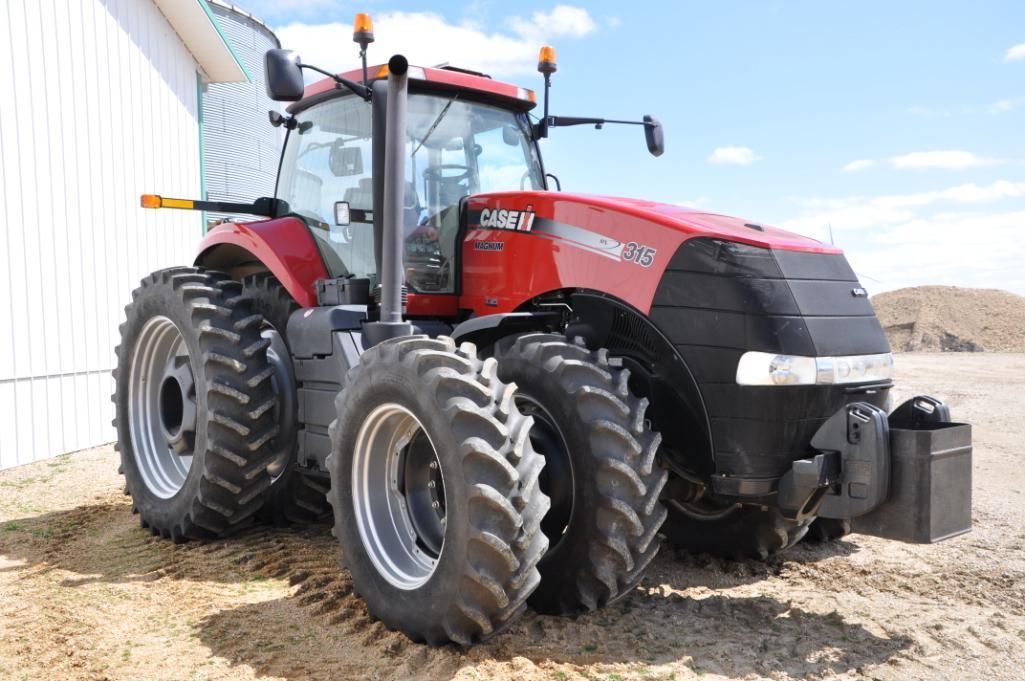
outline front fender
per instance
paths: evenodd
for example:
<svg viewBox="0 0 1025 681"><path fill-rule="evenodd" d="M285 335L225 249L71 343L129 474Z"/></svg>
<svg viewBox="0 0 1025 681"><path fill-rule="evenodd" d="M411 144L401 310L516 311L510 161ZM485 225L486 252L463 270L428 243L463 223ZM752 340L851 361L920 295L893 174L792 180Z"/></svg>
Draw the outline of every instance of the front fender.
<svg viewBox="0 0 1025 681"><path fill-rule="evenodd" d="M510 313L502 313L473 317L461 323L452 330L451 336L457 343L472 342L479 348L486 348L501 338L508 336L531 332L552 332L559 328L560 317L557 313L545 312L514 312Z"/></svg>
<svg viewBox="0 0 1025 681"><path fill-rule="evenodd" d="M316 281L329 277L314 238L303 221L293 216L248 223L223 223L210 230L201 242L195 265L227 270L242 265L258 263L270 271L302 307L317 306Z"/></svg>

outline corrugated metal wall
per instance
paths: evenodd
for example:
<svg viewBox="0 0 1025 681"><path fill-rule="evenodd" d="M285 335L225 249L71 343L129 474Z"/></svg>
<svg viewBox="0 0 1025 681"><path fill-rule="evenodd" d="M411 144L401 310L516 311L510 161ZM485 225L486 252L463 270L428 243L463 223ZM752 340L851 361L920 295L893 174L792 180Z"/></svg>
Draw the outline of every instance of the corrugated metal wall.
<svg viewBox="0 0 1025 681"><path fill-rule="evenodd" d="M3 230L0 247L0 468L114 440L111 372L124 304L142 276L161 267L190 262L202 229L199 213L139 209L139 194L149 191L172 196L194 196L200 190L197 65L167 21L150 0L4 0L0 7L0 209Z"/></svg>
<svg viewBox="0 0 1025 681"><path fill-rule="evenodd" d="M265 90L263 59L266 51L281 46L276 36L261 22L235 7L217 0L211 0L210 6L222 29L253 78L252 83L215 83L209 85L203 96L203 125L205 170L204 181L207 197L212 200L234 200L251 201L262 196L272 196L282 141L280 129L273 128L268 122L267 111L281 107L268 97ZM210 213L207 219L216 219L226 216ZM250 221L252 216L239 216Z"/></svg>

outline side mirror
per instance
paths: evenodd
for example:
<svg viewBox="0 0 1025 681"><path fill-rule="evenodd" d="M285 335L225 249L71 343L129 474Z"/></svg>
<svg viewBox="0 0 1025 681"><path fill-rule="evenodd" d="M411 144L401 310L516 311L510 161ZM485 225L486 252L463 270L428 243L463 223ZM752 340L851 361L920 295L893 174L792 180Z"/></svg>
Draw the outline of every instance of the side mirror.
<svg viewBox="0 0 1025 681"><path fill-rule="evenodd" d="M271 49L266 52L264 63L267 95L274 101L297 101L302 98L304 91L304 83L300 65L300 57L295 51L281 49Z"/></svg>
<svg viewBox="0 0 1025 681"><path fill-rule="evenodd" d="M645 134L645 138L649 152L656 157L661 156L665 151L663 129L661 123L656 119L648 114L643 117Z"/></svg>
<svg viewBox="0 0 1025 681"><path fill-rule="evenodd" d="M329 167L333 175L337 177L349 177L363 174L362 150L358 147L344 147L341 139L337 139L332 144L329 154Z"/></svg>
<svg viewBox="0 0 1025 681"><path fill-rule="evenodd" d="M350 212L350 204L346 201L336 201L334 205L335 221L335 225L340 226L347 226L351 223Z"/></svg>
<svg viewBox="0 0 1025 681"><path fill-rule="evenodd" d="M511 126L504 126L502 130L503 141L506 145L518 147L524 135L516 128Z"/></svg>

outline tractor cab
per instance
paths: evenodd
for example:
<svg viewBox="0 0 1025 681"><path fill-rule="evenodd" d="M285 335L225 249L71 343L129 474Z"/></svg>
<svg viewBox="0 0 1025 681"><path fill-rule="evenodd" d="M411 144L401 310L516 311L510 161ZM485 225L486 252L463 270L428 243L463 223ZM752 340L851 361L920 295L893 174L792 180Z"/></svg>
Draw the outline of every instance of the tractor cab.
<svg viewBox="0 0 1025 681"><path fill-rule="evenodd" d="M425 68L410 66L404 146L405 183L401 217L405 282L411 295L454 294L462 204L465 197L490 192L545 189L544 173L527 112L535 106L536 97L531 91L451 67ZM305 89L304 98L288 107L290 118L280 118L287 132L276 193L278 215L300 215L313 234L330 277L369 278L372 291L378 283L374 225L382 216L378 208L381 186L373 180L382 163L374 155L383 153L382 125L375 126L375 117L385 117L386 97L372 97L369 101L327 78ZM389 68L384 65L370 68L369 89L385 86ZM343 78L359 78L359 71L343 74Z"/></svg>

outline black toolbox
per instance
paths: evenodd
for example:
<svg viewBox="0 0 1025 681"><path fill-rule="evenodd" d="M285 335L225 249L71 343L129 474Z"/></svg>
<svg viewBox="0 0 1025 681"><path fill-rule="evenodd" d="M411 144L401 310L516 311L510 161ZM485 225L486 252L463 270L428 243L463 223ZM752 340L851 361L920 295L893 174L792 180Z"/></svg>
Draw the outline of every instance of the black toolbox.
<svg viewBox="0 0 1025 681"><path fill-rule="evenodd" d="M947 408L931 398L917 397L909 401L893 412L889 419L889 433L891 468L890 490L887 500L868 513L852 519L852 531L910 543L932 543L968 532L971 528L972 466L971 425L950 422Z"/></svg>

